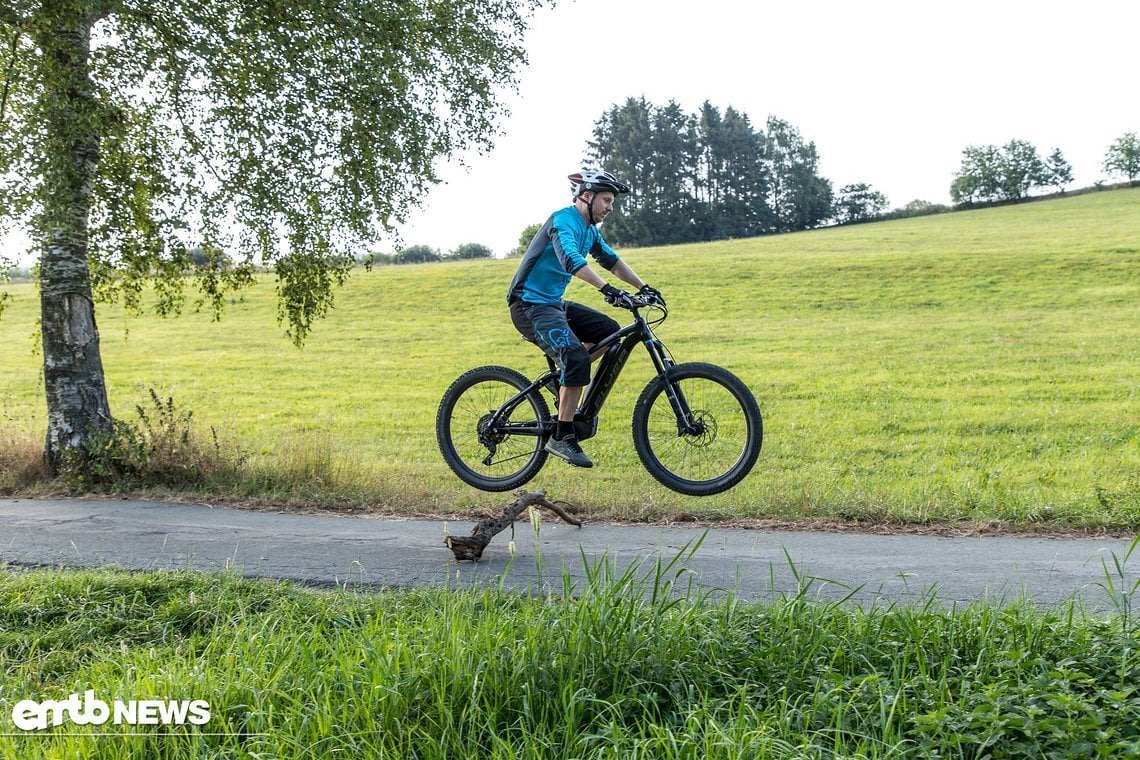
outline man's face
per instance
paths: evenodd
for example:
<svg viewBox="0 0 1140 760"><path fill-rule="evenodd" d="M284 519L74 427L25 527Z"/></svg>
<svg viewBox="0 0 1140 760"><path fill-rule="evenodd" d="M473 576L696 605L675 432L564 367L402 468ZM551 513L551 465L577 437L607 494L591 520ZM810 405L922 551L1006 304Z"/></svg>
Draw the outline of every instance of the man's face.
<svg viewBox="0 0 1140 760"><path fill-rule="evenodd" d="M591 198L593 198L592 206L593 216L596 223L601 223L614 209L615 196L614 192L604 191L603 192L593 193L587 192L583 197L588 206L591 205Z"/></svg>

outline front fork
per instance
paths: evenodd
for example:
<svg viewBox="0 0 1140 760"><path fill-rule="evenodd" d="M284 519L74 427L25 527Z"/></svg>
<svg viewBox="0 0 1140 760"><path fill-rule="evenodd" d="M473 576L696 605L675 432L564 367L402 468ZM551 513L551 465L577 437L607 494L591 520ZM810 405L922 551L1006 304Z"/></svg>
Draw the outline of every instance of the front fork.
<svg viewBox="0 0 1140 760"><path fill-rule="evenodd" d="M680 385L673 380L670 372L676 364L667 355L662 344L656 338L643 341L658 373L662 378L665 393L676 418L679 436L701 436L704 431L704 425L696 418Z"/></svg>

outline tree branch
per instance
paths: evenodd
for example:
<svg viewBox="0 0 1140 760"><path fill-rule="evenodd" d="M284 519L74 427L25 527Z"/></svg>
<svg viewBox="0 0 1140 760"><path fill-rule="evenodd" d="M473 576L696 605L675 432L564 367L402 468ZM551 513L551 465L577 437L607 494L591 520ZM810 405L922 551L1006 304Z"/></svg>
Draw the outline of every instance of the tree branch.
<svg viewBox="0 0 1140 760"><path fill-rule="evenodd" d="M3 79L3 87L0 93L0 125L3 125L6 115L7 103L9 98L17 57L20 38L22 34L22 29L17 27L13 33L10 49L10 59L5 73Z"/></svg>
<svg viewBox="0 0 1140 760"><path fill-rule="evenodd" d="M446 537L445 542L457 561L467 560L478 561L481 557L483 551L495 535L514 523L520 514L531 506L539 506L548 508L566 522L580 528L583 523L546 498L545 490L530 492L521 489L515 493L517 498L508 505L500 516L482 519L474 528L470 537Z"/></svg>

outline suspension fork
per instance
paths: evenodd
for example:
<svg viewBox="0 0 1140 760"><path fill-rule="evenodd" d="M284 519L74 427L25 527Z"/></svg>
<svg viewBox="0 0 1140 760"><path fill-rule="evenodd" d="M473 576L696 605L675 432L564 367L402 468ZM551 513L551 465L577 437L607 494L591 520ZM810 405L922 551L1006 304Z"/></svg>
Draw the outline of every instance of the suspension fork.
<svg viewBox="0 0 1140 760"><path fill-rule="evenodd" d="M680 386L672 379L670 371L675 365L666 353L662 343L647 332L643 342L659 375L662 379L665 393L668 401L675 414L679 435L699 435L703 432L701 424L695 419L691 407Z"/></svg>

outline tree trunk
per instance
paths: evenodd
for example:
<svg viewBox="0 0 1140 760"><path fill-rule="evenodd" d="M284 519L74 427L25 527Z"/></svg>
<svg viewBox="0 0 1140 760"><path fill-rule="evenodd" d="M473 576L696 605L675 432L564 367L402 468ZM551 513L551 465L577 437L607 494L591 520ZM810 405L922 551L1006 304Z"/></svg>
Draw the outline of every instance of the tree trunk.
<svg viewBox="0 0 1140 760"><path fill-rule="evenodd" d="M100 352L99 335L95 319L88 254L88 225L94 174L99 158L98 108L89 74L90 34L94 21L89 4L64 2L44 14L47 21L37 26L37 41L43 54L46 74L42 92L44 125L42 216L36 229L41 243L41 310L47 421L46 456L54 471L76 458L82 463L82 445L99 432L111 429L111 417Z"/></svg>

